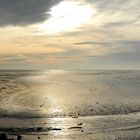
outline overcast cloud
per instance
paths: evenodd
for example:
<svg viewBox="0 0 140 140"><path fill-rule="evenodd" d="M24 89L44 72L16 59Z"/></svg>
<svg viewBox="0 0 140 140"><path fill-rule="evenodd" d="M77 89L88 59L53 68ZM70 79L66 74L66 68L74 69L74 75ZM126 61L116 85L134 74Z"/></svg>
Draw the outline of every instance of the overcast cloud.
<svg viewBox="0 0 140 140"><path fill-rule="evenodd" d="M80 26L75 29L60 33L61 34L51 34L53 35L44 34L37 28L35 28L36 24L42 24L44 20L45 22L51 18L51 15L47 14L53 6L64 0L0 0L0 44L5 44L2 46L0 46L0 62L1 66L8 68L13 67L17 67L17 64L22 64L22 67L27 66L33 68L34 64L36 68L40 68L41 66L45 67L56 68L70 67L79 68L81 65L81 68L95 68L95 66L102 68L112 67L117 68L117 67L126 69L125 68L126 65L129 69L140 69L140 4L140 0L72 0L76 2L79 1L84 3L84 4L92 7L96 12L91 16L92 18L89 23ZM52 26L50 27L54 27L58 22ZM65 8L61 10L65 12ZM46 31L44 27L43 31ZM57 21L59 21L60 17Z"/></svg>

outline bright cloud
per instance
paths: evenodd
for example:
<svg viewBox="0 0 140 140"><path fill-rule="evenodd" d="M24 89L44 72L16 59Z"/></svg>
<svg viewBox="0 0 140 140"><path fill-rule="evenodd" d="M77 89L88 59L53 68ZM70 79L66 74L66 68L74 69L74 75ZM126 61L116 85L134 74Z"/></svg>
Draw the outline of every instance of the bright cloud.
<svg viewBox="0 0 140 140"><path fill-rule="evenodd" d="M55 6L51 8L51 10L46 14L50 14L50 18L43 23L42 23L38 25L40 30L41 31L47 33L53 33L69 31L75 30L76 28L81 26L82 25L91 23L93 14L97 13L96 12L96 9L94 8L89 4L84 4L78 1L62 1L62 2Z"/></svg>

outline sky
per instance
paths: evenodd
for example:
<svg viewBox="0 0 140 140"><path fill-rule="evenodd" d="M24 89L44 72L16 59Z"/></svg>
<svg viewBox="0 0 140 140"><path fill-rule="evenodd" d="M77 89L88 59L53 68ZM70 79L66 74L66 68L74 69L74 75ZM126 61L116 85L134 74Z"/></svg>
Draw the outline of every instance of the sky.
<svg viewBox="0 0 140 140"><path fill-rule="evenodd" d="M0 0L0 69L35 69L39 70L50 69L140 69L140 0Z"/></svg>

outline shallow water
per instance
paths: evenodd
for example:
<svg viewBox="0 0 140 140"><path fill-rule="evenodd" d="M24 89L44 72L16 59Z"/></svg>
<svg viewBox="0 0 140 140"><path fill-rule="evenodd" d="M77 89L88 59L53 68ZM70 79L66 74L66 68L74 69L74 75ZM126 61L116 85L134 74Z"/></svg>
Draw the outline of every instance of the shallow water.
<svg viewBox="0 0 140 140"><path fill-rule="evenodd" d="M93 139L93 137L99 139L113 139L118 137L127 138L133 138L136 136L140 138L139 133L138 135L140 124L139 116L140 108L140 71L94 71L90 70L86 71L74 71L54 70L49 71L0 71L0 131L4 130L8 132L13 132L14 128L17 134L19 129L25 127L18 133L26 133L31 129L33 133L49 133L48 139L57 138L54 136L58 133L60 137L64 138L63 135L67 135L65 138L70 139L75 139L77 136L79 140L81 134L86 135L84 139ZM78 128L72 129L68 129L68 127L75 127L78 123L82 123L82 129ZM41 127L43 131L37 132L32 128L36 128ZM61 128L61 131L55 131L50 129L50 127L55 128ZM126 135L129 134L129 137Z"/></svg>

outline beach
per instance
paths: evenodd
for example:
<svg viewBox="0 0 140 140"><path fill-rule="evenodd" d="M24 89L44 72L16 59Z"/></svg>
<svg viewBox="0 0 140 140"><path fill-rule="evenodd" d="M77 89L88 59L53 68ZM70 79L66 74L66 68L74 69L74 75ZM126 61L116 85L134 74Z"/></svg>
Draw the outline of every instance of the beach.
<svg viewBox="0 0 140 140"><path fill-rule="evenodd" d="M39 139L45 140L48 139L78 139L83 140L81 139L89 140L87 139L100 140L136 140L140 139L139 131L140 131L140 92L140 71L134 71L114 70L110 71L92 70L74 70L76 71L65 70L32 71L16 71L0 71L0 132L6 132L10 137L16 138L17 135L22 135L22 140Z"/></svg>

